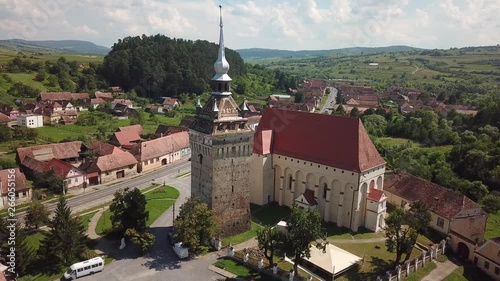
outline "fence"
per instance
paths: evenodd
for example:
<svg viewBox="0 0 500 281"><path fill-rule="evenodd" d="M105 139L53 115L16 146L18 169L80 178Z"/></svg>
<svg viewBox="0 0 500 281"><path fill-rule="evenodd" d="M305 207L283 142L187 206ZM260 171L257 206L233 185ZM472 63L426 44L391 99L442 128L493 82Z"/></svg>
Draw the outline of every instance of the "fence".
<svg viewBox="0 0 500 281"><path fill-rule="evenodd" d="M436 259L441 255L445 253L446 242L444 239L441 243L430 246L427 251L422 251L422 255L416 258L412 261L406 261L403 265L398 265L392 270L387 271L385 276L378 276L376 280L379 281L399 281L403 280L409 276L410 274L415 272L419 269L423 267L427 262L431 262Z"/></svg>

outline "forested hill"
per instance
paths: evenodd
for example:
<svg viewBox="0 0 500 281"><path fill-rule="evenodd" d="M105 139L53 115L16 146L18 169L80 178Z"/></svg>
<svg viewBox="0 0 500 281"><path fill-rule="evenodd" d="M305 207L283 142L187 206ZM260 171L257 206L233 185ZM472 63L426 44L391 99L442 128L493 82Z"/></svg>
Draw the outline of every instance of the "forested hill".
<svg viewBox="0 0 500 281"><path fill-rule="evenodd" d="M114 44L111 51L104 59L102 74L111 85L120 85L127 91L134 89L139 96L157 99L162 96L175 96L181 93L192 93L201 94L208 88L209 82L215 73L213 66L217 58L218 45L207 41L194 41L179 39L174 39L161 35L153 36L127 37ZM245 73L245 66L243 60L237 52L226 48L226 58L230 65L229 75L234 79Z"/></svg>

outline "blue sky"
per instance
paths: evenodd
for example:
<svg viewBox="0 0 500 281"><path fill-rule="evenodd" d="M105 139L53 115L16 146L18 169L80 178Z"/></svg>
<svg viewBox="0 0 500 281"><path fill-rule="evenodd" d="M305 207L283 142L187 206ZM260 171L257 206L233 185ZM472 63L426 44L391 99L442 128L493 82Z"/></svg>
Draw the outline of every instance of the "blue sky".
<svg viewBox="0 0 500 281"><path fill-rule="evenodd" d="M171 37L218 42L218 4L223 5L224 28L226 46L233 49L250 48L254 47L292 50L315 49L327 49L360 46L370 47L394 45L406 45L425 48L443 48L500 44L500 0L494 0L304 0L300 1L272 0L233 1L193 0L173 1L165 0L0 0L0 39L19 38L30 40L73 39L86 40L109 47L120 38L139 35L164 34Z"/></svg>

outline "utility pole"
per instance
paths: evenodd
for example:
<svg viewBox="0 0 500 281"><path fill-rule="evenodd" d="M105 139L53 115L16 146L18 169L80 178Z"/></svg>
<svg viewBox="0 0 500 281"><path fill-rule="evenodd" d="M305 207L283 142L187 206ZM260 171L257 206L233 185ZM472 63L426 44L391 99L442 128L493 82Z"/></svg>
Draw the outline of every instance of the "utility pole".
<svg viewBox="0 0 500 281"><path fill-rule="evenodd" d="M173 212L173 223L175 219L175 203L174 201L172 210Z"/></svg>

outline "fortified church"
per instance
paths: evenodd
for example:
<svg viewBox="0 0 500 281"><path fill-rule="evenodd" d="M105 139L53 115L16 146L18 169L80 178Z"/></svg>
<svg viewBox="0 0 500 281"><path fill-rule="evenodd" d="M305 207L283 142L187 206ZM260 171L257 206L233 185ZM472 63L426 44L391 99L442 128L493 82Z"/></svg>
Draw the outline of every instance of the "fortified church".
<svg viewBox="0 0 500 281"><path fill-rule="evenodd" d="M250 203L262 205L276 201L279 205L291 207L295 201L300 208L317 208L324 220L355 231L362 227L378 232L384 225L386 198L383 193L385 163L370 139L360 119L270 108L266 109L256 130L250 130L245 113L248 109L245 103L238 106L231 95L231 79L228 74L229 65L225 57L222 19L221 15L218 58L214 65L216 74L211 81L212 96L203 107L198 102L196 118L190 129L191 165L191 183L192 195L199 198L213 209L219 222L222 238L250 229Z"/></svg>

